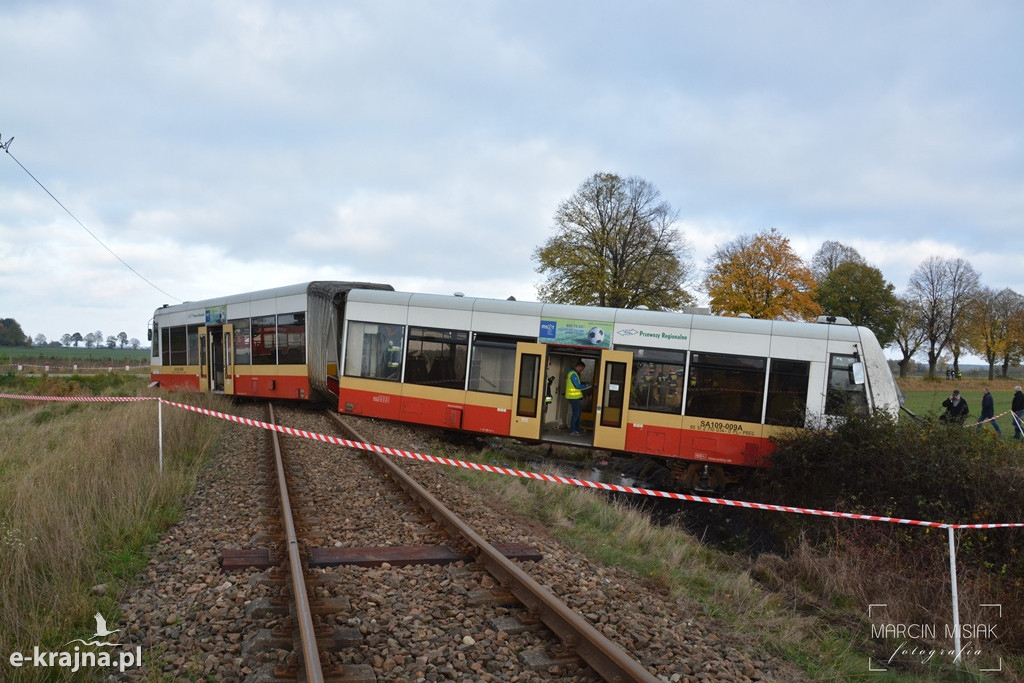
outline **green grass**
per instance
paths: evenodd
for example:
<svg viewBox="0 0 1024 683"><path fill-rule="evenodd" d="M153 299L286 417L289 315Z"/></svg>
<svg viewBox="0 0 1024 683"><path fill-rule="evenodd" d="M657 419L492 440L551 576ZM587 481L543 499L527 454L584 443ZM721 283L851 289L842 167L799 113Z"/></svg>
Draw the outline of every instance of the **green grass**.
<svg viewBox="0 0 1024 683"><path fill-rule="evenodd" d="M192 488L201 467L216 445L221 422L186 411L163 411L164 452L163 471L157 469L156 407L153 402L121 403L42 403L0 398L0 652L31 652L34 646L58 650L73 639L92 634L93 614L99 612L111 623L118 619L117 596L148 563L147 550L176 519L182 497ZM25 379L5 379L3 392L39 395L93 395L89 382L51 378ZM147 392L145 379L123 375L118 383L101 377L94 384L102 395L141 395ZM15 672L22 681L89 680L89 673L27 668ZM222 410L226 407L214 397L196 395L193 403ZM1 661L0 678L12 674ZM92 590L102 583L106 590Z"/></svg>
<svg viewBox="0 0 1024 683"><path fill-rule="evenodd" d="M905 395L905 407L919 417L937 417L943 413L942 402L949 397L954 389L960 390L963 397L967 400L970 411L970 416L965 424L974 423L979 417L984 386L989 388L994 400L996 415L1009 411L1015 386L1024 384L1024 379L969 379L955 380L914 378L909 380L900 380L899 384ZM1014 429L1011 415L1007 414L996 419L1004 437L1013 437ZM984 428L992 432L991 427Z"/></svg>

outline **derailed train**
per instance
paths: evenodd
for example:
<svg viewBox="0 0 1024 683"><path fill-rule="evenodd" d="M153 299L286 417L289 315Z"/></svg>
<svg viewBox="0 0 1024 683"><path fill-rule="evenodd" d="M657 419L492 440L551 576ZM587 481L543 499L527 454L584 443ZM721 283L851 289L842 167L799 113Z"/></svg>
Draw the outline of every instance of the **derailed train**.
<svg viewBox="0 0 1024 683"><path fill-rule="evenodd" d="M537 441L576 445L663 458L680 485L691 490L720 490L738 469L768 465L772 435L841 417L847 410L897 412L900 401L894 378L873 332L840 319L822 316L817 324L632 309L616 309L401 292L382 284L319 281L158 308L152 320L152 380L162 387L252 397L304 400L327 398L343 413ZM583 380L595 388L584 397L583 436L569 435L564 386L569 369L579 360L584 362Z"/></svg>

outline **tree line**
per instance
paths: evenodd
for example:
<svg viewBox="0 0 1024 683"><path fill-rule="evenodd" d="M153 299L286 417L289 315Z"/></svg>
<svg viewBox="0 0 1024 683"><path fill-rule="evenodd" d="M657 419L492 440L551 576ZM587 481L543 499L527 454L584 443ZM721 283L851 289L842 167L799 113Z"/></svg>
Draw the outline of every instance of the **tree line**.
<svg viewBox="0 0 1024 683"><path fill-rule="evenodd" d="M103 333L99 330L82 335L80 332L66 333L57 340L48 340L44 334L38 334L33 338L25 334L20 324L14 318L2 318L0 322L0 347L73 347L78 348L83 343L85 348L132 349L138 349L142 345L137 338L129 338L125 332L104 337Z"/></svg>
<svg viewBox="0 0 1024 683"><path fill-rule="evenodd" d="M682 310L695 304L694 288L706 293L712 314L728 316L749 315L756 318L811 321L822 315L841 316L873 330L882 345L900 351L900 376L905 376L915 355L927 357L929 376L935 377L939 362L950 357L955 372L961 356L971 352L987 360L991 379L998 364L1003 377L1024 358L1024 297L1008 288L998 290L982 285L980 274L963 258L928 257L916 267L902 293L852 247L833 240L825 241L807 264L792 249L788 239L774 228L740 236L717 248L700 270L692 262L692 247L675 225L678 215L652 184L641 178L598 172L582 183L573 196L559 204L554 216L553 235L532 254L544 279L537 287L540 300L549 302L661 310Z"/></svg>

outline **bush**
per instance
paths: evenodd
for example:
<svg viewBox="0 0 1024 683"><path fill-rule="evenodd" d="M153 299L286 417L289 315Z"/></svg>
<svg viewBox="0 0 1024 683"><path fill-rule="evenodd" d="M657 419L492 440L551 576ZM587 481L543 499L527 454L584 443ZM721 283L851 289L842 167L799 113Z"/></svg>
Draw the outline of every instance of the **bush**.
<svg viewBox="0 0 1024 683"><path fill-rule="evenodd" d="M777 443L772 469L758 474L751 483L753 499L768 502L785 501L786 505L951 524L1012 523L1024 521L1024 470L1019 442L971 427L951 426L934 420L898 422L889 418L853 416L829 429L805 430ZM905 524L844 520L800 515L778 514L762 517L776 537L786 540L791 566L780 573L773 569L763 573L771 580L800 582L806 589L810 576L808 556L819 557L818 571L829 574L829 592L854 596L864 609L871 602L894 602L889 596L898 596L908 604L903 623L948 622L950 613L948 531ZM1009 635L1024 627L1024 530L1017 528L956 530L958 579L962 622L968 624L974 604L1002 603L1002 631ZM1007 652L1024 653L1024 641L1002 641ZM833 585L841 575L846 585Z"/></svg>

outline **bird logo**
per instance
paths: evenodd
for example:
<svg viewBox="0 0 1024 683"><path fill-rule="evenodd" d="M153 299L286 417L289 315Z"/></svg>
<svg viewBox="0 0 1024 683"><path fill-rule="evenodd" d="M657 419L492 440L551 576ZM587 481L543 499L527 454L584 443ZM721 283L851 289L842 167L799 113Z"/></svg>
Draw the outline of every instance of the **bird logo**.
<svg viewBox="0 0 1024 683"><path fill-rule="evenodd" d="M104 639L108 636L120 631L120 629L108 630L105 618L98 612L94 616L96 623L96 631L93 637L97 640L89 641L81 639L75 639L67 643L80 642L86 645L94 646L97 645L115 645L100 639Z"/></svg>

